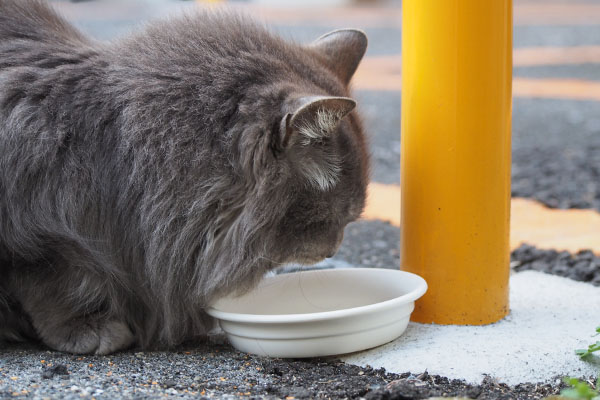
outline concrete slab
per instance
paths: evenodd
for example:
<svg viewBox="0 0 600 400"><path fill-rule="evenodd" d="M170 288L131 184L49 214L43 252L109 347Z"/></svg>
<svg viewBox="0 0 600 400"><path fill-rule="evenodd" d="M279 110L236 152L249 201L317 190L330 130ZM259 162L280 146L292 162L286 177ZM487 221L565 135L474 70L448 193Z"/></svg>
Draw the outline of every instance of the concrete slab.
<svg viewBox="0 0 600 400"><path fill-rule="evenodd" d="M383 367L390 372L421 372L426 370L431 374L438 374L450 378L463 379L470 383L480 383L485 375L511 385L527 382L550 382L560 375L593 376L599 373L600 365L581 361L574 353L575 348L585 348L596 339L591 337L599 324L598 313L600 309L600 288L563 278L532 271L514 274L511 278L511 314L500 322L485 326L446 326L411 323L404 335L389 344L363 352L352 354L342 358L346 362L364 366Z"/></svg>

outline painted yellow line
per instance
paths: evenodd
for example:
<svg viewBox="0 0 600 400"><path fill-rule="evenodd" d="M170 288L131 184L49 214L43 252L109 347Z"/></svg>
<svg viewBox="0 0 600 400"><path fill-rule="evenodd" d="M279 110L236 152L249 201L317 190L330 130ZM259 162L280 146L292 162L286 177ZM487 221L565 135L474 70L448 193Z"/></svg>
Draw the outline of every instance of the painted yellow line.
<svg viewBox="0 0 600 400"><path fill-rule="evenodd" d="M513 52L513 66L518 67L564 65L573 65L590 63L595 64L600 64L600 46L591 45L589 46L557 47L535 47L515 48ZM401 55L390 55L388 56L374 56L365 58L362 62L357 72L366 76L380 76L401 75Z"/></svg>
<svg viewBox="0 0 600 400"><path fill-rule="evenodd" d="M573 79L547 79L525 78L514 77L513 82L513 97L538 98L547 98L600 101L600 81L592 81ZM397 91L401 90L401 74L399 73L366 67L359 69L353 79L352 84L354 89L386 91Z"/></svg>
<svg viewBox="0 0 600 400"><path fill-rule="evenodd" d="M600 254L600 213L594 210L564 210L550 209L533 200L517 198L511 200L511 233L510 242L512 250L524 243L529 243L540 248L562 250L574 252L584 249L591 249ZM400 226L400 185L386 185L373 182L369 187L369 194L366 208L363 214L363 219L388 221L395 226Z"/></svg>
<svg viewBox="0 0 600 400"><path fill-rule="evenodd" d="M600 64L600 46L576 46L572 47L543 47L515 48L513 52L513 65L518 67L527 66L560 65L569 65L591 63Z"/></svg>
<svg viewBox="0 0 600 400"><path fill-rule="evenodd" d="M558 98L582 100L600 100L600 82L574 79L563 79L549 78L543 79L514 77L513 82L513 95L519 97L548 98ZM600 65L600 46L582 46L578 47L540 47L515 49L513 61L515 66L568 65L588 63L595 63ZM353 87L359 89L389 91L396 91L401 89L401 55L370 57L365 58L353 78Z"/></svg>
<svg viewBox="0 0 600 400"><path fill-rule="evenodd" d="M354 89L386 91L399 91L401 88L401 75L393 73L386 74L385 72L371 71L359 68L353 78L351 84Z"/></svg>
<svg viewBox="0 0 600 400"><path fill-rule="evenodd" d="M513 78L513 96L519 97L536 98L551 98L581 100L591 100L600 101L600 81L591 81L572 79L543 79Z"/></svg>
<svg viewBox="0 0 600 400"><path fill-rule="evenodd" d="M401 55L394 55L392 56L366 57L361 63L352 80L353 87L360 89L381 90L385 91L392 90L400 90L401 84Z"/></svg>
<svg viewBox="0 0 600 400"><path fill-rule="evenodd" d="M533 200L516 198L512 200L511 233L511 247L515 248L524 243L529 243L541 248L549 248L559 250L567 250L574 252L583 249L591 249L600 254L600 214L594 210L562 210L550 209Z"/></svg>
<svg viewBox="0 0 600 400"><path fill-rule="evenodd" d="M396 185L388 185L377 183L373 183L369 184L367 202L362 218L366 219L376 219L389 222L393 225L398 226L400 225L400 187Z"/></svg>

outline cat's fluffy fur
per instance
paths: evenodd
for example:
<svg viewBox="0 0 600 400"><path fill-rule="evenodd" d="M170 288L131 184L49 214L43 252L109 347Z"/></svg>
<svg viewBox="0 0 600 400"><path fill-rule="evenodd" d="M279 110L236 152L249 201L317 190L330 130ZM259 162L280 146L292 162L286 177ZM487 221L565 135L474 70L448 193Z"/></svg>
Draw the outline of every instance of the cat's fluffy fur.
<svg viewBox="0 0 600 400"><path fill-rule="evenodd" d="M359 216L364 205L368 164L364 136L352 100L348 99L348 84L366 48L365 34L352 30L334 32L305 47L284 41L248 19L226 12L204 12L152 24L139 33L111 44L89 41L40 0L0 0L0 340L33 337L56 349L71 352L105 354L136 343L143 347L170 346L204 333L211 326L203 308L217 296L251 288L265 272L285 262L312 263L332 254L340 243L344 226Z"/></svg>

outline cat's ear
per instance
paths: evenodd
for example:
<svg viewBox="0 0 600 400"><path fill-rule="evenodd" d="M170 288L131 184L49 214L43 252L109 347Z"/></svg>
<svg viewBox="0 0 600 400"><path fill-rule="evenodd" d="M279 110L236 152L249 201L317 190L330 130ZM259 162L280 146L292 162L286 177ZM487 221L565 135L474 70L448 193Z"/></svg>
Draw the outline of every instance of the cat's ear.
<svg viewBox="0 0 600 400"><path fill-rule="evenodd" d="M311 140L318 140L322 138L330 136L337 128L342 119L355 108L356 102L352 99L343 97L317 96L301 97L298 102L299 106L293 113L288 113L282 118L279 131L281 140L280 147L284 149L288 147L299 139L307 145Z"/></svg>
<svg viewBox="0 0 600 400"><path fill-rule="evenodd" d="M368 42L366 35L363 31L354 29L343 29L333 31L322 36L309 46L325 55L328 60L329 65L345 84L349 83L366 51Z"/></svg>

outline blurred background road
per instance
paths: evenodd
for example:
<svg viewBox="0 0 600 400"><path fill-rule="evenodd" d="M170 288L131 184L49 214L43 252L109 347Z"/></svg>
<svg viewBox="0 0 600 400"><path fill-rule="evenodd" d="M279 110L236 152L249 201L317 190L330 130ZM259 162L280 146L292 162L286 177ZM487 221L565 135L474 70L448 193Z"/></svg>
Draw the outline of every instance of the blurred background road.
<svg viewBox="0 0 600 400"><path fill-rule="evenodd" d="M511 246L514 250L523 243L531 243L546 259L545 264L554 263L559 250L567 250L565 258L582 249L600 252L600 102L600 3L596 0L514 0L514 38L512 212ZM113 40L136 29L148 20L200 7L226 6L239 9L262 20L283 37L300 42L309 42L328 31L344 27L362 28L369 36L369 49L353 81L354 92L369 135L373 165L369 204L363 219L348 226L342 248L334 258L323 263L321 267L366 266L398 268L400 264L399 250L400 196L401 16L401 1L320 1L229 1L126 0L64 1L57 0L52 3L71 21L83 31L100 40ZM161 382L145 392L136 380L127 382L152 396L165 394L165 374L174 373L161 367L154 371L146 371L150 379ZM0 388L17 392L28 385L19 378L10 383L0 370ZM591 267L592 274L585 279L600 285L600 260ZM535 258L529 248L513 254L515 265L523 265L522 257ZM28 376L38 376L39 360L35 366L24 363L19 368ZM242 361L231 361L232 366L219 373L231 380ZM24 349L29 356L37 359L45 356L34 350ZM178 374L187 376L191 373L180 366ZM61 362L77 362L73 358L63 357ZM222 391L213 393L228 393L224 383ZM130 353L124 358L135 359Z"/></svg>

